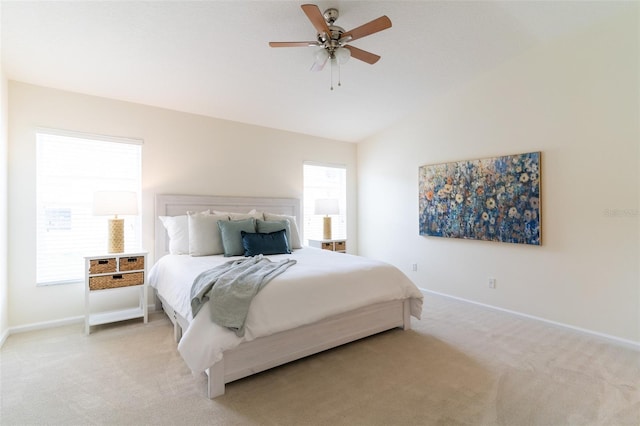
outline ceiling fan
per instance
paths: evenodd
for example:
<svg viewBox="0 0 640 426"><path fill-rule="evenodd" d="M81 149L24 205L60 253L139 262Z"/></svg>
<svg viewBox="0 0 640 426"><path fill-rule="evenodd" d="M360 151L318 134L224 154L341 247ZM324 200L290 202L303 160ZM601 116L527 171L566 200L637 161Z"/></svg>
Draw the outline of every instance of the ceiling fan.
<svg viewBox="0 0 640 426"><path fill-rule="evenodd" d="M316 58L311 68L312 72L322 70L329 59L339 65L347 61L350 56L369 64L374 64L379 60L380 56L350 45L348 43L391 27L392 23L388 17L384 15L365 24L348 31L334 24L340 14L336 8L329 8L323 14L316 4L302 4L301 8L317 31L317 37L315 41L280 42L270 42L269 47L318 47L322 48L316 54Z"/></svg>

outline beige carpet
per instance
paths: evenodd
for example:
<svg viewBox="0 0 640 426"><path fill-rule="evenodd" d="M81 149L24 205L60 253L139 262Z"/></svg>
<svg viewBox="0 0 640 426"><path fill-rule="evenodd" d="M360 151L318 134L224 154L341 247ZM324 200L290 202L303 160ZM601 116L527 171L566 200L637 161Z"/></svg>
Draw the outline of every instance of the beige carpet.
<svg viewBox="0 0 640 426"><path fill-rule="evenodd" d="M118 424L215 425L599 425L640 425L640 353L572 331L434 295L426 295L423 319L415 322L413 331L394 330L227 385L227 394L215 400L207 400L204 376L192 377L176 350L169 321L160 313L153 314L148 326L135 321L95 328L88 338L77 325L10 336L0 353L1 425L61 424L66 425Z"/></svg>

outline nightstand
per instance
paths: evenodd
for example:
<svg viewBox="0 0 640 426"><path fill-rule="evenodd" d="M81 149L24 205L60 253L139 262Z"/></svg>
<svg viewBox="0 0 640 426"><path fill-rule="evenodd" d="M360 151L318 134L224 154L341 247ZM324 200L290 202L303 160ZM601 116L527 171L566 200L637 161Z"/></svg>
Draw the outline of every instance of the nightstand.
<svg viewBox="0 0 640 426"><path fill-rule="evenodd" d="M309 240L309 246L342 253L346 253L346 239L324 239L320 240Z"/></svg>
<svg viewBox="0 0 640 426"><path fill-rule="evenodd" d="M137 318L143 318L145 324L148 320L147 302L146 267L146 252L138 252L136 253L117 253L85 257L85 334L89 335L91 326ZM130 308L96 313L91 312L91 299L107 292L117 292L129 287L137 287L139 291L139 306Z"/></svg>

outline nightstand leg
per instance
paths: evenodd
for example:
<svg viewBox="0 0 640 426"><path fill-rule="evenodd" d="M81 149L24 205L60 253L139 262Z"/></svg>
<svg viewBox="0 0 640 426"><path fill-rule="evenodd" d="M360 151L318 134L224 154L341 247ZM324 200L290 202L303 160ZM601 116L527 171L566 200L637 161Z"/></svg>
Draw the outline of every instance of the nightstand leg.
<svg viewBox="0 0 640 426"><path fill-rule="evenodd" d="M145 284L142 289L142 293L141 308L143 312L143 317L145 325L147 322L148 324L148 309L147 296L148 298L147 291L147 285Z"/></svg>
<svg viewBox="0 0 640 426"><path fill-rule="evenodd" d="M85 335L89 335L90 333L89 313L86 309L85 316Z"/></svg>
<svg viewBox="0 0 640 426"><path fill-rule="evenodd" d="M90 295L88 278L85 278L85 335L90 335L90 305L89 301ZM88 271L89 269L89 262L85 260L85 270Z"/></svg>

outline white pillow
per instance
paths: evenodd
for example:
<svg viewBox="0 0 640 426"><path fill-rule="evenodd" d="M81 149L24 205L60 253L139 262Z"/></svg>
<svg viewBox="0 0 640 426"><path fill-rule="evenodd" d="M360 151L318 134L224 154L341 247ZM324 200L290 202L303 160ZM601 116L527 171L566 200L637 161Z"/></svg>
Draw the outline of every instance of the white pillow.
<svg viewBox="0 0 640 426"><path fill-rule="evenodd" d="M189 246L188 253L192 256L202 256L215 255L224 253L220 232L217 223L219 221L229 221L228 215L204 214L188 212L188 222Z"/></svg>
<svg viewBox="0 0 640 426"><path fill-rule="evenodd" d="M214 210L213 213L217 215L227 215L232 220L244 220L252 218L256 219L264 220L263 212L259 212L254 209L246 213L224 212Z"/></svg>
<svg viewBox="0 0 640 426"><path fill-rule="evenodd" d="M169 239L169 250L170 254L189 254L189 233L187 216L188 214L210 215L212 211L208 210L197 213L189 212L185 215L173 216L159 216L159 218L163 224L167 232Z"/></svg>
<svg viewBox="0 0 640 426"><path fill-rule="evenodd" d="M163 224L167 232L169 239L169 252L172 254L189 254L189 233L187 215L182 215L180 216L159 216L159 218Z"/></svg>
<svg viewBox="0 0 640 426"><path fill-rule="evenodd" d="M264 220L268 221L281 220L288 220L290 227L291 239L290 243L292 249L298 249L302 248L301 242L297 225L295 217L286 215L276 214L264 212Z"/></svg>

